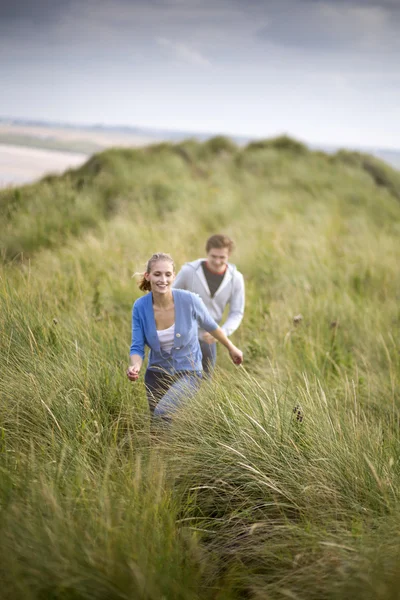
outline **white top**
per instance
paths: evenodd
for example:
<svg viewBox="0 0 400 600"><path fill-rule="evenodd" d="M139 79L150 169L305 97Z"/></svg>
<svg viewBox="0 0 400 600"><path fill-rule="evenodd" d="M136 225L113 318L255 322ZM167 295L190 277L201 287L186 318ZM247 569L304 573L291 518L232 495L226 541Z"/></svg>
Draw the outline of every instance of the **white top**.
<svg viewBox="0 0 400 600"><path fill-rule="evenodd" d="M169 328L162 330L157 330L157 333L160 344L161 349L166 352L171 353L172 348L174 343L175 324L172 324Z"/></svg>
<svg viewBox="0 0 400 600"><path fill-rule="evenodd" d="M212 318L219 324L222 319L225 308L229 304L229 312L225 322L220 326L228 337L238 328L243 318L245 303L245 288L243 275L237 269L235 265L228 263L226 272L220 285L212 299L202 266L202 262L207 259L204 258L185 264L177 275L173 283L173 288L188 290L197 294L201 297ZM202 338L202 331L199 327L199 337Z"/></svg>

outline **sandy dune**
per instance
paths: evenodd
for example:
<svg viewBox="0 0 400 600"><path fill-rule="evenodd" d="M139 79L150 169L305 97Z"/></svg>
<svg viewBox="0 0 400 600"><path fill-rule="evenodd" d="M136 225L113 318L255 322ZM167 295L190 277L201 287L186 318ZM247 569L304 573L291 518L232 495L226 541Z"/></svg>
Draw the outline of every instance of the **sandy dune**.
<svg viewBox="0 0 400 600"><path fill-rule="evenodd" d="M8 124L0 122L0 135L5 137L10 136L20 137L22 141L25 136L37 140L37 147L41 146L40 142L48 140L65 145L80 143L87 143L93 146L97 146L96 150L117 146L127 147L134 147L146 145L163 140L162 136L147 135L138 133L110 130L106 128L102 130L94 128L92 129L74 127L50 126ZM8 143L12 144L13 140L4 140L4 143ZM44 142L43 147L47 147Z"/></svg>
<svg viewBox="0 0 400 600"><path fill-rule="evenodd" d="M0 187L4 187L12 185L19 185L36 180L49 173L61 173L69 168L81 166L88 158L88 155L68 152L56 151L1 144L0 145Z"/></svg>

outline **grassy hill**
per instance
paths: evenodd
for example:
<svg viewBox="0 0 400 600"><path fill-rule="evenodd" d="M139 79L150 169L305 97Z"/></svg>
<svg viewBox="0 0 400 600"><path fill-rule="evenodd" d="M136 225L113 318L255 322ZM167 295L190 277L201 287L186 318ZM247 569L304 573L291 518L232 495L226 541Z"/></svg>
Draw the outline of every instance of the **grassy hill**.
<svg viewBox="0 0 400 600"><path fill-rule="evenodd" d="M400 174L371 156L343 151L328 157L286 137L254 143L242 148L219 136L201 144L191 140L139 149L112 149L92 157L82 168L27 186L0 192L0 368L0 574L3 598L80 600L159 599L267 600L274 599L396 599L399 587L400 397L400 276ZM220 352L217 375L177 417L170 432L156 443L150 441L148 415L142 380L133 385L126 380L132 302L140 295L133 273L143 270L148 257L155 251L171 252L179 268L184 262L202 255L205 239L214 232L228 233L238 244L233 260L246 277L246 318L233 340L245 353L244 367L236 368Z"/></svg>

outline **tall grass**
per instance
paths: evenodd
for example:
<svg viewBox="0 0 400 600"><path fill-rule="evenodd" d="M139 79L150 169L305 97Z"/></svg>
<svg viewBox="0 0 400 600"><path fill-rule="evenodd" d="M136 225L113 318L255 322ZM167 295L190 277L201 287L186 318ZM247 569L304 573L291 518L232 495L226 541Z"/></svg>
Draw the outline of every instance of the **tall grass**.
<svg viewBox="0 0 400 600"><path fill-rule="evenodd" d="M164 144L141 150L111 150L94 157L81 169L0 194L2 264L0 268L0 572L3 598L23 599L243 599L394 599L398 597L400 445L399 421L400 245L400 207L396 190L398 174L380 164L386 183L375 179L363 158L344 153L334 158L311 152L293 139L279 138L239 149L223 137L204 143ZM154 251L170 251L179 265L202 254L205 238L218 230L235 238L238 248L233 258L246 278L247 302L245 320L233 340L245 351L245 367L235 368L221 351L215 378L178 414L170 430L152 437L142 379L134 386L124 378L130 337L130 308L139 293L133 277Z"/></svg>

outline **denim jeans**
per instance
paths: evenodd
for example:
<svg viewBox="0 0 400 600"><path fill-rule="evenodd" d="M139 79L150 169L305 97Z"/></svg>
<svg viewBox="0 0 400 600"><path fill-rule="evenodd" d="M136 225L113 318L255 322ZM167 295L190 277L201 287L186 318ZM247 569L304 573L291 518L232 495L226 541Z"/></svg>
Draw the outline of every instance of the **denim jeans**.
<svg viewBox="0 0 400 600"><path fill-rule="evenodd" d="M147 397L151 414L164 420L169 421L173 415L185 401L193 397L199 389L202 376L202 371L185 371L177 372L173 375L164 372L147 369L145 375L145 385Z"/></svg>
<svg viewBox="0 0 400 600"><path fill-rule="evenodd" d="M217 354L216 343L209 344L199 339L202 356L202 364L205 377L211 377L213 371L216 363Z"/></svg>

